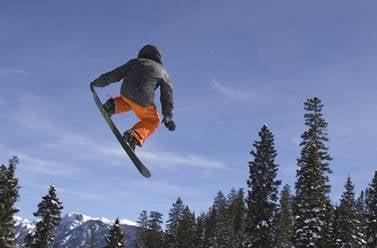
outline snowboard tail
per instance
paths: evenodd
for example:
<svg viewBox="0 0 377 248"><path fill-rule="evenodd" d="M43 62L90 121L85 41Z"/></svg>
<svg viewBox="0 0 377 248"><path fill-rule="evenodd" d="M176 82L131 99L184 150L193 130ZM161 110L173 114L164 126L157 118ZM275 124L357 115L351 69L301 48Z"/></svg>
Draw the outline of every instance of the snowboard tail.
<svg viewBox="0 0 377 248"><path fill-rule="evenodd" d="M93 86L91 84L91 90L93 94L94 100L103 117L117 139L135 166L138 170L143 176L148 178L151 177L151 173L148 169L137 156L136 154L125 140L120 132L114 123L111 118L103 107L103 105L95 90Z"/></svg>

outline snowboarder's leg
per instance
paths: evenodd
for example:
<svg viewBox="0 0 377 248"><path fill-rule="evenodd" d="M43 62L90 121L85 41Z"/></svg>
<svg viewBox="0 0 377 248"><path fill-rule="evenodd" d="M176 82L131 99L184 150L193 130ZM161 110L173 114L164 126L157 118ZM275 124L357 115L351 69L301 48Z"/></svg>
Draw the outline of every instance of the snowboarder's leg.
<svg viewBox="0 0 377 248"><path fill-rule="evenodd" d="M128 103L128 102L123 99L124 98L120 96L118 97L112 98L112 97L107 100L103 105L103 107L106 111L110 117L114 114L116 114L129 111L131 110L131 106Z"/></svg>
<svg viewBox="0 0 377 248"><path fill-rule="evenodd" d="M138 108L133 108L134 111L136 115L140 120L139 122L135 124L132 128L135 132L137 134L136 137L140 143L141 147L143 145L145 141L156 129L160 124L160 118L157 112L157 108L153 104L153 106Z"/></svg>
<svg viewBox="0 0 377 248"><path fill-rule="evenodd" d="M119 97L111 98L108 100L112 99L114 101L115 107L114 105L114 110L113 114L117 114L125 112L132 110L132 109L129 103L121 96L117 96Z"/></svg>
<svg viewBox="0 0 377 248"><path fill-rule="evenodd" d="M130 134L138 141L135 145L142 146L145 141L154 131L160 124L160 118L158 114L156 106L150 106L146 107L135 103L129 100L125 97L121 96L122 100L117 100L120 102L125 102L134 112L140 121L131 128L131 132L126 132L126 136ZM118 104L116 108L118 110Z"/></svg>

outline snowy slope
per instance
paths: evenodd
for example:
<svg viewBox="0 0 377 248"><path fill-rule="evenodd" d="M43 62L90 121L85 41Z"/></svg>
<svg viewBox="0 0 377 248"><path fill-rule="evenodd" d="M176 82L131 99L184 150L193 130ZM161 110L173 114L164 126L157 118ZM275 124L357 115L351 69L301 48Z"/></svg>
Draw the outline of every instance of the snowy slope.
<svg viewBox="0 0 377 248"><path fill-rule="evenodd" d="M77 248L92 247L91 244L95 244L95 247L103 247L105 244L105 238L114 222L113 220L109 220L105 218L95 218L77 213L71 213L64 216L56 231L55 238L56 236L54 247L63 248ZM28 220L18 217L15 218L16 224L16 231L17 243L21 245L27 233L33 231L35 226L34 224ZM125 219L121 219L120 222L124 232L126 235L126 248L135 248L135 239L137 227L136 223Z"/></svg>

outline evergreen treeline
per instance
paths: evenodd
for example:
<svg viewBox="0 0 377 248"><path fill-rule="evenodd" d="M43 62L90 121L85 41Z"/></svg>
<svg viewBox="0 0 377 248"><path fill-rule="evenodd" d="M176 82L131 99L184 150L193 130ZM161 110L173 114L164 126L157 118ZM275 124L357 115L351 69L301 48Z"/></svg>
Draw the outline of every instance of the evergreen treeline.
<svg viewBox="0 0 377 248"><path fill-rule="evenodd" d="M327 144L328 140L327 123L323 116L322 110L324 105L318 97L308 98L304 105L306 112L304 116L305 124L307 128L301 136L301 151L300 156L297 160L297 171L294 195L288 184L279 192L281 181L277 179L278 166L275 162L277 152L274 146L274 136L267 126L263 126L259 132L259 139L254 142L249 165L249 178L246 183L248 191L245 197L243 189L233 189L226 197L223 192L218 192L211 207L197 217L179 197L170 210L163 239L163 247L220 248L244 248L249 247L254 248L305 248L309 247L318 248L377 248L377 170L370 186L356 199L353 185L350 176L345 183L345 189L338 206L333 206L330 200L329 194L331 190L329 179L331 158ZM142 225L138 235L138 248L151 248L143 241L148 239L146 233L153 231L148 225ZM148 223L147 212L143 211L139 223Z"/></svg>
<svg viewBox="0 0 377 248"><path fill-rule="evenodd" d="M331 158L328 146L327 123L323 116L322 110L324 105L318 97L307 99L304 105L306 112L304 116L306 129L301 136L301 152L297 162L296 180L293 193L289 185L284 185L280 192L281 181L277 178L279 166L275 161L278 154L275 148L273 134L265 124L258 133L259 137L253 144L249 166L249 176L246 184L247 190L234 188L228 193L218 192L211 207L206 211L197 215L179 197L171 207L164 226L162 213L155 211L142 211L138 219L137 248L286 248L290 247L301 248L377 248L377 170L367 188L356 198L352 180L349 176L344 184L345 188L338 205L334 206L331 202L329 196L331 189L329 179ZM16 248L13 217L19 210L13 206L19 197L18 191L19 187L15 172L18 161L17 157L13 157L7 166L0 165L0 247L9 248ZM54 239L54 230L59 223L63 206L57 196L54 186L50 186L48 194L42 198L34 215L39 218L35 231L26 237L25 248L46 248L52 246ZM117 219L106 237L106 248L118 248L125 247L126 241ZM97 247L93 239L87 243L92 247Z"/></svg>

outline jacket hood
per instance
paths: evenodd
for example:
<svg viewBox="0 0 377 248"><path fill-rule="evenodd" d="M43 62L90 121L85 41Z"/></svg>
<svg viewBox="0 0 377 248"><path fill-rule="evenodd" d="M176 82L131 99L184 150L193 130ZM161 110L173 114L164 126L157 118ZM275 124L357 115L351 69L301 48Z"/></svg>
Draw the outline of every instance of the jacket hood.
<svg viewBox="0 0 377 248"><path fill-rule="evenodd" d="M146 45L139 51L138 58L140 58L149 59L154 61L160 64L164 64L162 62L162 58L161 54L159 50L156 46L150 45Z"/></svg>

